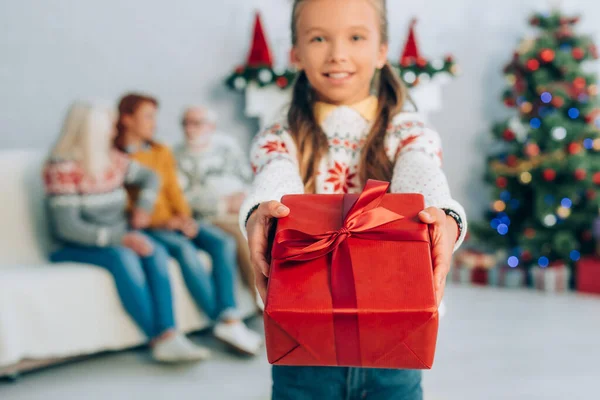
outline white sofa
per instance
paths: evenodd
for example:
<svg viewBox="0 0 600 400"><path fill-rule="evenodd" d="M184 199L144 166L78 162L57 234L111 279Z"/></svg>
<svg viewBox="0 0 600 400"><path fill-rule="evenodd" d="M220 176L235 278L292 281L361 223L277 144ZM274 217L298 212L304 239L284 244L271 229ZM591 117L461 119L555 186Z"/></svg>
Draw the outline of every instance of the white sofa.
<svg viewBox="0 0 600 400"><path fill-rule="evenodd" d="M15 374L31 367L58 360L101 352L125 349L143 344L147 340L122 307L111 275L103 269L93 266L73 263L67 264L51 264L46 260L50 242L44 214L43 191L40 171L44 155L40 152L11 150L0 153L0 376ZM185 332L196 331L209 326L209 320L197 309L184 284L178 267L174 261L170 264L177 326ZM242 313L246 318L257 310L253 297L238 278L237 299Z"/></svg>

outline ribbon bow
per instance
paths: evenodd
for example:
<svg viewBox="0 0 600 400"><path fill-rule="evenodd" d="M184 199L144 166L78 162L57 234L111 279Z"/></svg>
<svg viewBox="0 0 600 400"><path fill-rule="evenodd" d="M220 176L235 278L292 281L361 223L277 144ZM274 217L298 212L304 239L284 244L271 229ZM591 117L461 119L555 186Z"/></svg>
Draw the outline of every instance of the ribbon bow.
<svg viewBox="0 0 600 400"><path fill-rule="evenodd" d="M273 259L291 261L309 261L323 256L336 250L345 240L351 236L368 239L397 240L388 238L390 234L395 234L390 230L376 230L381 226L405 218L403 216L379 206L389 187L389 183L369 180L361 194L346 216L342 226L339 230L326 232L322 234L311 235L298 230L288 229L278 232L275 241L276 245L273 252Z"/></svg>

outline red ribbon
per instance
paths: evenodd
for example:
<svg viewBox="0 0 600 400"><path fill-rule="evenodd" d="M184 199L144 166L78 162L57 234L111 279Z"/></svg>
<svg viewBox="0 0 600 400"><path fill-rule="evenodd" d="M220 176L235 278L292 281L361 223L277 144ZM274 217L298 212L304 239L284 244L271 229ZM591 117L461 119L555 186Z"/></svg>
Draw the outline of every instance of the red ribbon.
<svg viewBox="0 0 600 400"><path fill-rule="evenodd" d="M369 180L359 197L346 216L339 230L313 235L298 230L288 229L277 232L272 258L282 261L309 261L332 253L331 264L331 288L337 361L339 366L361 366L360 346L356 291L355 287L352 260L346 239L352 236L361 239L395 241L428 241L428 234L424 231L407 231L385 225L403 219L403 216L379 206L389 187L389 182Z"/></svg>

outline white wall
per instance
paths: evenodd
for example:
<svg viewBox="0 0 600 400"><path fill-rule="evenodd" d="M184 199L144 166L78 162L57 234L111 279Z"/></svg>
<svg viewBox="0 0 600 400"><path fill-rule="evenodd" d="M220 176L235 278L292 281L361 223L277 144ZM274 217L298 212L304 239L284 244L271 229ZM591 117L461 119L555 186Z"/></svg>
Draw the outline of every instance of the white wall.
<svg viewBox="0 0 600 400"><path fill-rule="evenodd" d="M0 4L0 148L34 147L47 148L54 139L66 108L75 98L100 98L114 100L126 90L141 90L156 95L162 102L158 136L169 143L178 140L178 120L181 109L186 103L210 103L220 112L222 126L246 144L255 130L255 123L242 116L243 102L241 95L228 91L222 83L224 77L246 57L255 8L262 12L268 36L276 53L283 54L289 38L289 0L33 0L2 0ZM399 57L409 18L419 16L418 33L424 55L433 57L452 52L463 67L463 75L445 88L446 108L432 118L445 140L445 166L455 196L473 211L480 209L485 199L480 190L484 161L482 153L485 149L490 121L504 114L499 98L504 83L500 72L502 66L510 57L520 36L527 31L526 19L532 9L549 6L550 0L507 0L501 1L455 0L388 0L391 24L391 58ZM596 22L600 19L600 3L590 0L563 0L566 9L585 13L581 32L597 33Z"/></svg>

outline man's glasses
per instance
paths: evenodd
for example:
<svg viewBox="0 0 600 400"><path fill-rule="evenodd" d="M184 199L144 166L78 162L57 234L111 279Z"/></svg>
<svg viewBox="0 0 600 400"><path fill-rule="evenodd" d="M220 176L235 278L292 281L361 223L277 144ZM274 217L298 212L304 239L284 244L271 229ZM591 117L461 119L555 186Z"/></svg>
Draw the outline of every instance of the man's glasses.
<svg viewBox="0 0 600 400"><path fill-rule="evenodd" d="M187 119L182 121L182 126L185 127L199 127L205 125L209 123L209 121L205 120L197 120L191 119Z"/></svg>

